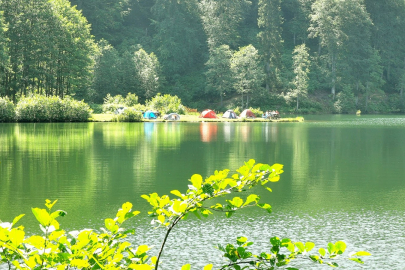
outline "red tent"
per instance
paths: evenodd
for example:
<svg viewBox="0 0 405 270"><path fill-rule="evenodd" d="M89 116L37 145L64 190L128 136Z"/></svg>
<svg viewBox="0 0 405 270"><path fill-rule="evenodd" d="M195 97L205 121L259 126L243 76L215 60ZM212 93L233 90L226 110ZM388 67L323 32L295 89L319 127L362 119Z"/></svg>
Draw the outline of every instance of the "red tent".
<svg viewBox="0 0 405 270"><path fill-rule="evenodd" d="M204 110L200 115L199 118L218 118L214 111L207 109L208 110Z"/></svg>
<svg viewBox="0 0 405 270"><path fill-rule="evenodd" d="M240 114L240 118L255 118L255 115L251 110L247 109L245 110Z"/></svg>

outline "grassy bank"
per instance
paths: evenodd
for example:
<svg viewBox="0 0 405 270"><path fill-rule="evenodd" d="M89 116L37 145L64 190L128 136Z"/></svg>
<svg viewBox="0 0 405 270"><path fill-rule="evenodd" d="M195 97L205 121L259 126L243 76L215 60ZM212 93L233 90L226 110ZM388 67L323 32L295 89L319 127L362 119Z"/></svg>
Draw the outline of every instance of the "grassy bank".
<svg viewBox="0 0 405 270"><path fill-rule="evenodd" d="M266 119L260 118L250 119L246 118L234 119L219 118L215 119L205 118L199 118L198 115L181 115L179 122L303 122L305 118L301 117L290 118L270 119ZM89 120L96 122L109 122L113 121L114 115L112 114L93 114ZM153 120L144 119L145 122L171 122L164 120L162 117L157 119Z"/></svg>

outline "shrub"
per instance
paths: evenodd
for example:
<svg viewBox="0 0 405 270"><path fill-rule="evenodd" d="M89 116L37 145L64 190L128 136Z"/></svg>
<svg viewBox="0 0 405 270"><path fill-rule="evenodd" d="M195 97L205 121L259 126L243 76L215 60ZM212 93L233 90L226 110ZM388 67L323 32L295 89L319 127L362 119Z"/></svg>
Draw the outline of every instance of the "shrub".
<svg viewBox="0 0 405 270"><path fill-rule="evenodd" d="M240 108L238 107L234 108L233 111L234 111L236 115L240 115L241 113Z"/></svg>
<svg viewBox="0 0 405 270"><path fill-rule="evenodd" d="M112 113L116 111L119 107L132 107L138 104L138 97L134 94L128 93L126 97L124 99L124 97L120 95L112 96L109 94L104 98L104 103L102 106L102 111L105 113Z"/></svg>
<svg viewBox="0 0 405 270"><path fill-rule="evenodd" d="M143 115L141 111L136 110L132 108L127 108L129 109L124 110L124 112L120 114L115 116L113 119L113 121L120 122L142 122L143 120Z"/></svg>
<svg viewBox="0 0 405 270"><path fill-rule="evenodd" d="M146 106L152 109L152 110L156 110L162 113L163 114L173 113L184 114L186 113L186 108L181 103L181 99L176 96L172 96L168 94L163 95L163 97L159 92L155 97L148 101Z"/></svg>
<svg viewBox="0 0 405 270"><path fill-rule="evenodd" d="M334 104L335 111L338 113L347 113L354 112L356 109L355 99L353 93L349 90L351 89L345 89L344 87L343 91L339 92L336 96L337 100Z"/></svg>
<svg viewBox="0 0 405 270"><path fill-rule="evenodd" d="M7 97L3 98L0 97L0 122L10 122L15 121L15 107L14 105Z"/></svg>
<svg viewBox="0 0 405 270"><path fill-rule="evenodd" d="M68 96L66 96L62 101L63 110L62 121L80 122L84 122L88 120L88 119L91 115L92 111L89 105L85 103L83 102L85 101L78 101Z"/></svg>
<svg viewBox="0 0 405 270"><path fill-rule="evenodd" d="M82 101L77 101L68 96L63 100L56 96L47 97L39 95L35 95L30 97L22 97L16 107L16 120L23 122L50 122L73 121L77 122L82 121L87 121L91 114L91 110L88 104L87 104Z"/></svg>
<svg viewBox="0 0 405 270"><path fill-rule="evenodd" d="M254 108L250 107L249 109L254 113L256 117L262 117L263 113L264 112L259 109L261 108Z"/></svg>

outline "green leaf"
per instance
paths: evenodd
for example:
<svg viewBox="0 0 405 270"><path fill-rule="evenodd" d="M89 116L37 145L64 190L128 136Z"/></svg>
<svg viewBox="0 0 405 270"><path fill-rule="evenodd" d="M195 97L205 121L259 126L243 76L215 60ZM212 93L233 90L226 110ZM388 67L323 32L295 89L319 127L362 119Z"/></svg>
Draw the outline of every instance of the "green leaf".
<svg viewBox="0 0 405 270"><path fill-rule="evenodd" d="M68 212L66 212L62 210L58 210L56 211L51 214L51 218L54 219L57 217L61 216L62 217L68 214L66 213Z"/></svg>
<svg viewBox="0 0 405 270"><path fill-rule="evenodd" d="M338 264L335 262L329 262L326 264L332 267L338 267Z"/></svg>
<svg viewBox="0 0 405 270"><path fill-rule="evenodd" d="M297 247L301 253L305 251L305 247L303 243L301 242L296 242L295 245Z"/></svg>
<svg viewBox="0 0 405 270"><path fill-rule="evenodd" d="M9 234L9 238L14 246L17 247L23 242L25 234L24 231L17 229L12 229Z"/></svg>
<svg viewBox="0 0 405 270"><path fill-rule="evenodd" d="M270 243L274 246L280 246L281 244L281 242L279 238L277 237L273 237L271 238L270 239Z"/></svg>
<svg viewBox="0 0 405 270"><path fill-rule="evenodd" d="M370 256L372 255L368 252L364 251L359 251L355 253L350 256Z"/></svg>
<svg viewBox="0 0 405 270"><path fill-rule="evenodd" d="M319 254L323 257L325 257L326 253L326 250L323 248L319 248Z"/></svg>
<svg viewBox="0 0 405 270"><path fill-rule="evenodd" d="M183 199L184 196L183 195L180 191L176 190L172 190L170 193L174 194L174 195L179 197Z"/></svg>
<svg viewBox="0 0 405 270"><path fill-rule="evenodd" d="M22 214L18 216L13 219L12 226L13 226L26 214Z"/></svg>
<svg viewBox="0 0 405 270"><path fill-rule="evenodd" d="M50 225L51 219L51 218L48 212L44 209L36 208L32 208L32 211L34 215L40 224L46 227Z"/></svg>
<svg viewBox="0 0 405 270"><path fill-rule="evenodd" d="M358 263L363 264L365 263L359 258L350 258L348 259Z"/></svg>
<svg viewBox="0 0 405 270"><path fill-rule="evenodd" d="M252 194L250 195L246 198L245 204L244 202L243 206L244 206L248 205L253 202L257 203L260 199L260 197L259 196L255 194Z"/></svg>
<svg viewBox="0 0 405 270"><path fill-rule="evenodd" d="M190 270L191 269L191 265L189 264L185 264L187 265L183 265L181 269L182 270Z"/></svg>
<svg viewBox="0 0 405 270"><path fill-rule="evenodd" d="M263 209L264 209L269 213L273 212L272 211L272 209L270 205L268 204L257 204L257 206Z"/></svg>
<svg viewBox="0 0 405 270"><path fill-rule="evenodd" d="M305 245L305 250L308 252L312 250L315 246L316 245L312 242L306 242Z"/></svg>
<svg viewBox="0 0 405 270"><path fill-rule="evenodd" d="M237 240L237 244L240 245L245 244L243 243L247 242L248 239L245 237L238 237Z"/></svg>
<svg viewBox="0 0 405 270"><path fill-rule="evenodd" d="M229 211L225 213L226 217L229 218L236 212L234 211Z"/></svg>
<svg viewBox="0 0 405 270"><path fill-rule="evenodd" d="M203 181L202 176L198 174L194 174L191 178L190 181L192 184L196 189L200 189Z"/></svg>
<svg viewBox="0 0 405 270"><path fill-rule="evenodd" d="M54 202L52 202L48 199L44 200L46 201L45 205L49 210L54 206L57 201L56 199Z"/></svg>
<svg viewBox="0 0 405 270"><path fill-rule="evenodd" d="M328 244L328 250L329 254L331 254L332 255L336 250L335 246L333 245L335 244L329 243Z"/></svg>

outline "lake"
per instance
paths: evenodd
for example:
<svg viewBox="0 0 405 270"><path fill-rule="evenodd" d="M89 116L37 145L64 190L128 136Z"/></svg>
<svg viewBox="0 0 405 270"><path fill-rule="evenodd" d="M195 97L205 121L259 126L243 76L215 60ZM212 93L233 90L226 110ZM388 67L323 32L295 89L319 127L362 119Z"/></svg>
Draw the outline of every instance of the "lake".
<svg viewBox="0 0 405 270"><path fill-rule="evenodd" d="M348 250L366 250L372 253L372 257L365 258L366 264L362 266L351 262L342 262L345 269L402 269L404 264L405 216L405 116L373 116L332 115L328 116L306 116L304 123L64 123L38 123L0 124L0 220L9 221L21 213L28 214L19 223L25 225L28 232L39 233L30 207L44 207L44 199L59 200L55 208L67 210L68 215L58 221L67 230L103 227L105 218L114 217L123 202L130 201L143 214L126 224L126 228L136 228L137 234L131 239L137 244L159 245L165 231L153 229L147 216L148 204L139 196L155 192L168 195L173 188L185 192L191 174L211 175L214 171L227 168L234 170L250 159L269 164L280 163L285 166L280 182L270 185L274 193L259 192L263 201L272 204L273 214L267 214L259 209L245 211L229 219L217 214L203 221L192 218L181 224L173 231L163 258L162 269L180 269L181 264L190 263L197 269L210 262L219 263L224 262L214 245L235 242L236 236L246 236L255 243L256 249L266 249L271 236L288 237L295 241L314 241L318 247L343 239L348 245ZM303 269L326 269L309 263L297 265Z"/></svg>

